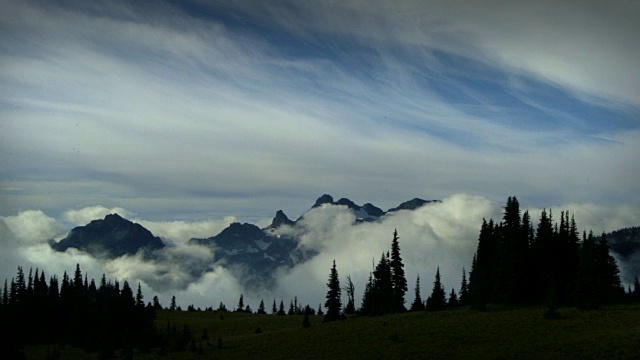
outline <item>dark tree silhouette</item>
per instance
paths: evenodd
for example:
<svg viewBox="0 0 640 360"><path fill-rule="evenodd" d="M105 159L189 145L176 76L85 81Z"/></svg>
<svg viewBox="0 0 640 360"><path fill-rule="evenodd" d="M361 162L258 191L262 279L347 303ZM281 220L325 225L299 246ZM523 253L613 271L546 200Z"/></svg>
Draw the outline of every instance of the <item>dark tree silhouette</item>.
<svg viewBox="0 0 640 360"><path fill-rule="evenodd" d="M345 291L347 295L348 300L347 304L345 308L345 314L349 314L350 315L355 314L356 310L355 305L355 287L351 278L350 274L346 276L347 282L347 283L344 288Z"/></svg>
<svg viewBox="0 0 640 360"><path fill-rule="evenodd" d="M460 307L461 306L465 306L469 305L469 292L468 288L469 288L466 275L466 271L464 267L462 271L462 276L461 285L459 293L459 298L458 298Z"/></svg>
<svg viewBox="0 0 640 360"><path fill-rule="evenodd" d="M423 301L421 297L420 281L420 277L421 276L417 275L415 290L415 294L413 302L410 309L412 311L421 311L425 309L425 306Z"/></svg>
<svg viewBox="0 0 640 360"><path fill-rule="evenodd" d="M266 312L264 302L265 301L261 300L257 311L258 314L266 314Z"/></svg>
<svg viewBox="0 0 640 360"><path fill-rule="evenodd" d="M341 316L340 312L342 308L341 297L341 290L339 281L338 272L336 266L335 260L334 259L327 285L329 289L326 296L326 300L325 304L326 312L324 318L324 322L340 320Z"/></svg>
<svg viewBox="0 0 640 360"><path fill-rule="evenodd" d="M397 230L394 230L391 249L390 263L389 263L391 271L391 283L393 291L393 311L400 312L407 311L404 305L405 301L405 295L408 289L407 286L407 281L405 276L404 267L400 253L399 240Z"/></svg>
<svg viewBox="0 0 640 360"><path fill-rule="evenodd" d="M241 294L239 299L238 304L235 311L238 312L244 312L245 307L244 304L243 298L243 294Z"/></svg>
<svg viewBox="0 0 640 360"><path fill-rule="evenodd" d="M457 294L454 289L452 289L449 295L449 297L447 301L447 308L451 309L456 308L459 306L459 302Z"/></svg>
<svg viewBox="0 0 640 360"><path fill-rule="evenodd" d="M285 310L284 309L284 304L282 299L279 306L279 309L277 313L277 315L281 316L285 316L286 314Z"/></svg>
<svg viewBox="0 0 640 360"><path fill-rule="evenodd" d="M427 299L426 310L431 311L438 311L445 310L447 305L446 294L443 286L441 282L440 272L438 267L436 273L432 292L430 297Z"/></svg>

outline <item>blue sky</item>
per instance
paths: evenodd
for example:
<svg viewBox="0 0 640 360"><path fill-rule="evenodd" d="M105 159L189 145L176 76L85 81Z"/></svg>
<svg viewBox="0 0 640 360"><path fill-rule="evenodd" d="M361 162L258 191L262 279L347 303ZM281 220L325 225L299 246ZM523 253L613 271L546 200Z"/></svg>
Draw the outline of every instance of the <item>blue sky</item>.
<svg viewBox="0 0 640 360"><path fill-rule="evenodd" d="M57 217L67 210L92 206L121 207L150 219L202 219L232 215L248 220L265 219L280 209L296 218L323 192L388 208L413 197L442 198L455 193L477 194L502 203L510 194L535 207L574 203L637 207L640 202L640 73L639 4L632 2L484 2L482 10L457 1L433 1L187 2L49 2L8 0L0 2L0 83L0 216L38 209Z"/></svg>

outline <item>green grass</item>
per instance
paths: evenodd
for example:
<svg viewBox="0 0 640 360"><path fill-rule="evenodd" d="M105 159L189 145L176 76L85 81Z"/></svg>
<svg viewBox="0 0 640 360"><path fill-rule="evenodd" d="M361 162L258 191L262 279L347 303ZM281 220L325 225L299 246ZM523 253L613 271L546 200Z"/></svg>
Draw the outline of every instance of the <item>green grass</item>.
<svg viewBox="0 0 640 360"><path fill-rule="evenodd" d="M511 309L477 312L466 309L436 313L410 313L376 317L360 317L332 323L322 323L322 317L311 317L312 327L305 329L301 327L303 316L284 316L225 313L223 320L217 312L159 312L157 322L158 328L164 330L169 319L181 330L184 323L190 326L196 339L200 339L203 329L207 329L210 344L202 343L205 354L199 355L192 352L170 353L162 358L171 359L302 359L336 359L347 358L372 359L640 359L640 305L611 307L595 311L583 312L568 308L559 310L561 318L552 320L543 318L544 308ZM134 359L159 359L158 350L145 354L135 353ZM78 354L66 349L61 358L77 359ZM222 338L223 348L217 348L218 337ZM256 333L258 326L262 332Z"/></svg>

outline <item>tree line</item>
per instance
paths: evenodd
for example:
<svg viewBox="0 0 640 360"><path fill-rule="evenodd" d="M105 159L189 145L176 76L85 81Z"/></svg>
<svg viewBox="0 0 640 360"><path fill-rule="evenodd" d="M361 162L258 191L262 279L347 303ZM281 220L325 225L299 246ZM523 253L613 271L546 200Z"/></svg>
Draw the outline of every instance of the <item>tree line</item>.
<svg viewBox="0 0 640 360"><path fill-rule="evenodd" d="M135 348L143 350L161 345L162 339L153 324L156 309L152 303L144 304L140 284L135 293L126 280L122 283L109 280L103 275L99 284L83 275L78 264L72 278L65 272L61 279L54 275L47 279L44 271L36 270L25 274L22 267L18 267L16 277L9 283L5 280L0 303L0 322L8 330L2 338L4 343L0 348L8 357L18 359L23 357L22 348L28 344L48 344L69 345L81 348L92 353L99 353L101 358L110 358L115 350L123 349L130 352Z"/></svg>
<svg viewBox="0 0 640 360"><path fill-rule="evenodd" d="M422 300L419 274L416 280L414 299L409 308L405 308L407 285L396 229L393 235L390 251L384 252L371 273L365 286L360 308L356 308L354 302L354 286L349 275L346 279L347 305L341 309L340 295L341 291L335 260L329 277L325 321L341 319L339 314L380 315L408 311L436 311L465 306L482 311L488 304L507 305L545 305L551 315L559 306L575 306L583 311L626 300L640 301L640 283L636 277L633 289L629 288L626 293L621 284L618 267L615 260L610 254L606 233L596 238L592 232L579 234L574 216L567 211L561 211L559 224L553 220L552 211L543 210L535 227L527 210L522 214L516 196L508 198L502 218L499 222L483 219L479 234L477 247L468 276L465 268L462 269L462 277L459 290L452 289L447 293L441 281L440 270L438 266L431 293L427 300Z"/></svg>

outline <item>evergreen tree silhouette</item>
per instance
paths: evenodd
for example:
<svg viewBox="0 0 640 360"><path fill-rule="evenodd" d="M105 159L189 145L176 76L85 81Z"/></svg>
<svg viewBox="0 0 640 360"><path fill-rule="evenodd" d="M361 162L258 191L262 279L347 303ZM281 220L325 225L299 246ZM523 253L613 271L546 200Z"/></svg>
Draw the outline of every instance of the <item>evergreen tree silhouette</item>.
<svg viewBox="0 0 640 360"><path fill-rule="evenodd" d="M468 285L465 268L463 266L462 272L462 276L461 285L459 293L459 298L458 298L460 307L461 306L465 306L469 305L469 294Z"/></svg>
<svg viewBox="0 0 640 360"><path fill-rule="evenodd" d="M407 311L404 305L405 301L405 295L408 289L404 269L404 265L400 254L399 239L397 230L394 230L391 249L390 263L389 263L391 271L391 281L393 293L393 311L398 312Z"/></svg>
<svg viewBox="0 0 640 360"><path fill-rule="evenodd" d="M436 273L432 292L430 296L427 301L426 310L431 311L438 311L445 310L447 305L446 294L443 286L441 282L440 272L438 267Z"/></svg>
<svg viewBox="0 0 640 360"><path fill-rule="evenodd" d="M425 308L424 303L421 297L420 280L420 278L419 273L417 276L415 290L415 294L413 302L410 309L412 311L423 311Z"/></svg>
<svg viewBox="0 0 640 360"><path fill-rule="evenodd" d="M449 297L447 301L447 308L454 309L452 308L457 308L459 305L459 300L457 294L454 289L452 289L449 295Z"/></svg>
<svg viewBox="0 0 640 360"><path fill-rule="evenodd" d="M262 299L261 301L258 308L257 313L260 314L266 314L266 312L264 302Z"/></svg>
<svg viewBox="0 0 640 360"><path fill-rule="evenodd" d="M140 282L138 285L136 296L136 306L141 307L141 308L144 307L144 297L142 292Z"/></svg>
<svg viewBox="0 0 640 360"><path fill-rule="evenodd" d="M244 308L243 294L241 294L239 299L238 304L235 311L238 312L243 312L245 307Z"/></svg>
<svg viewBox="0 0 640 360"><path fill-rule="evenodd" d="M327 311L324 317L324 322L340 320L341 315L340 313L342 308L341 297L341 289L339 281L338 272L336 266L335 260L334 259L327 285L329 289L326 296L325 307Z"/></svg>

